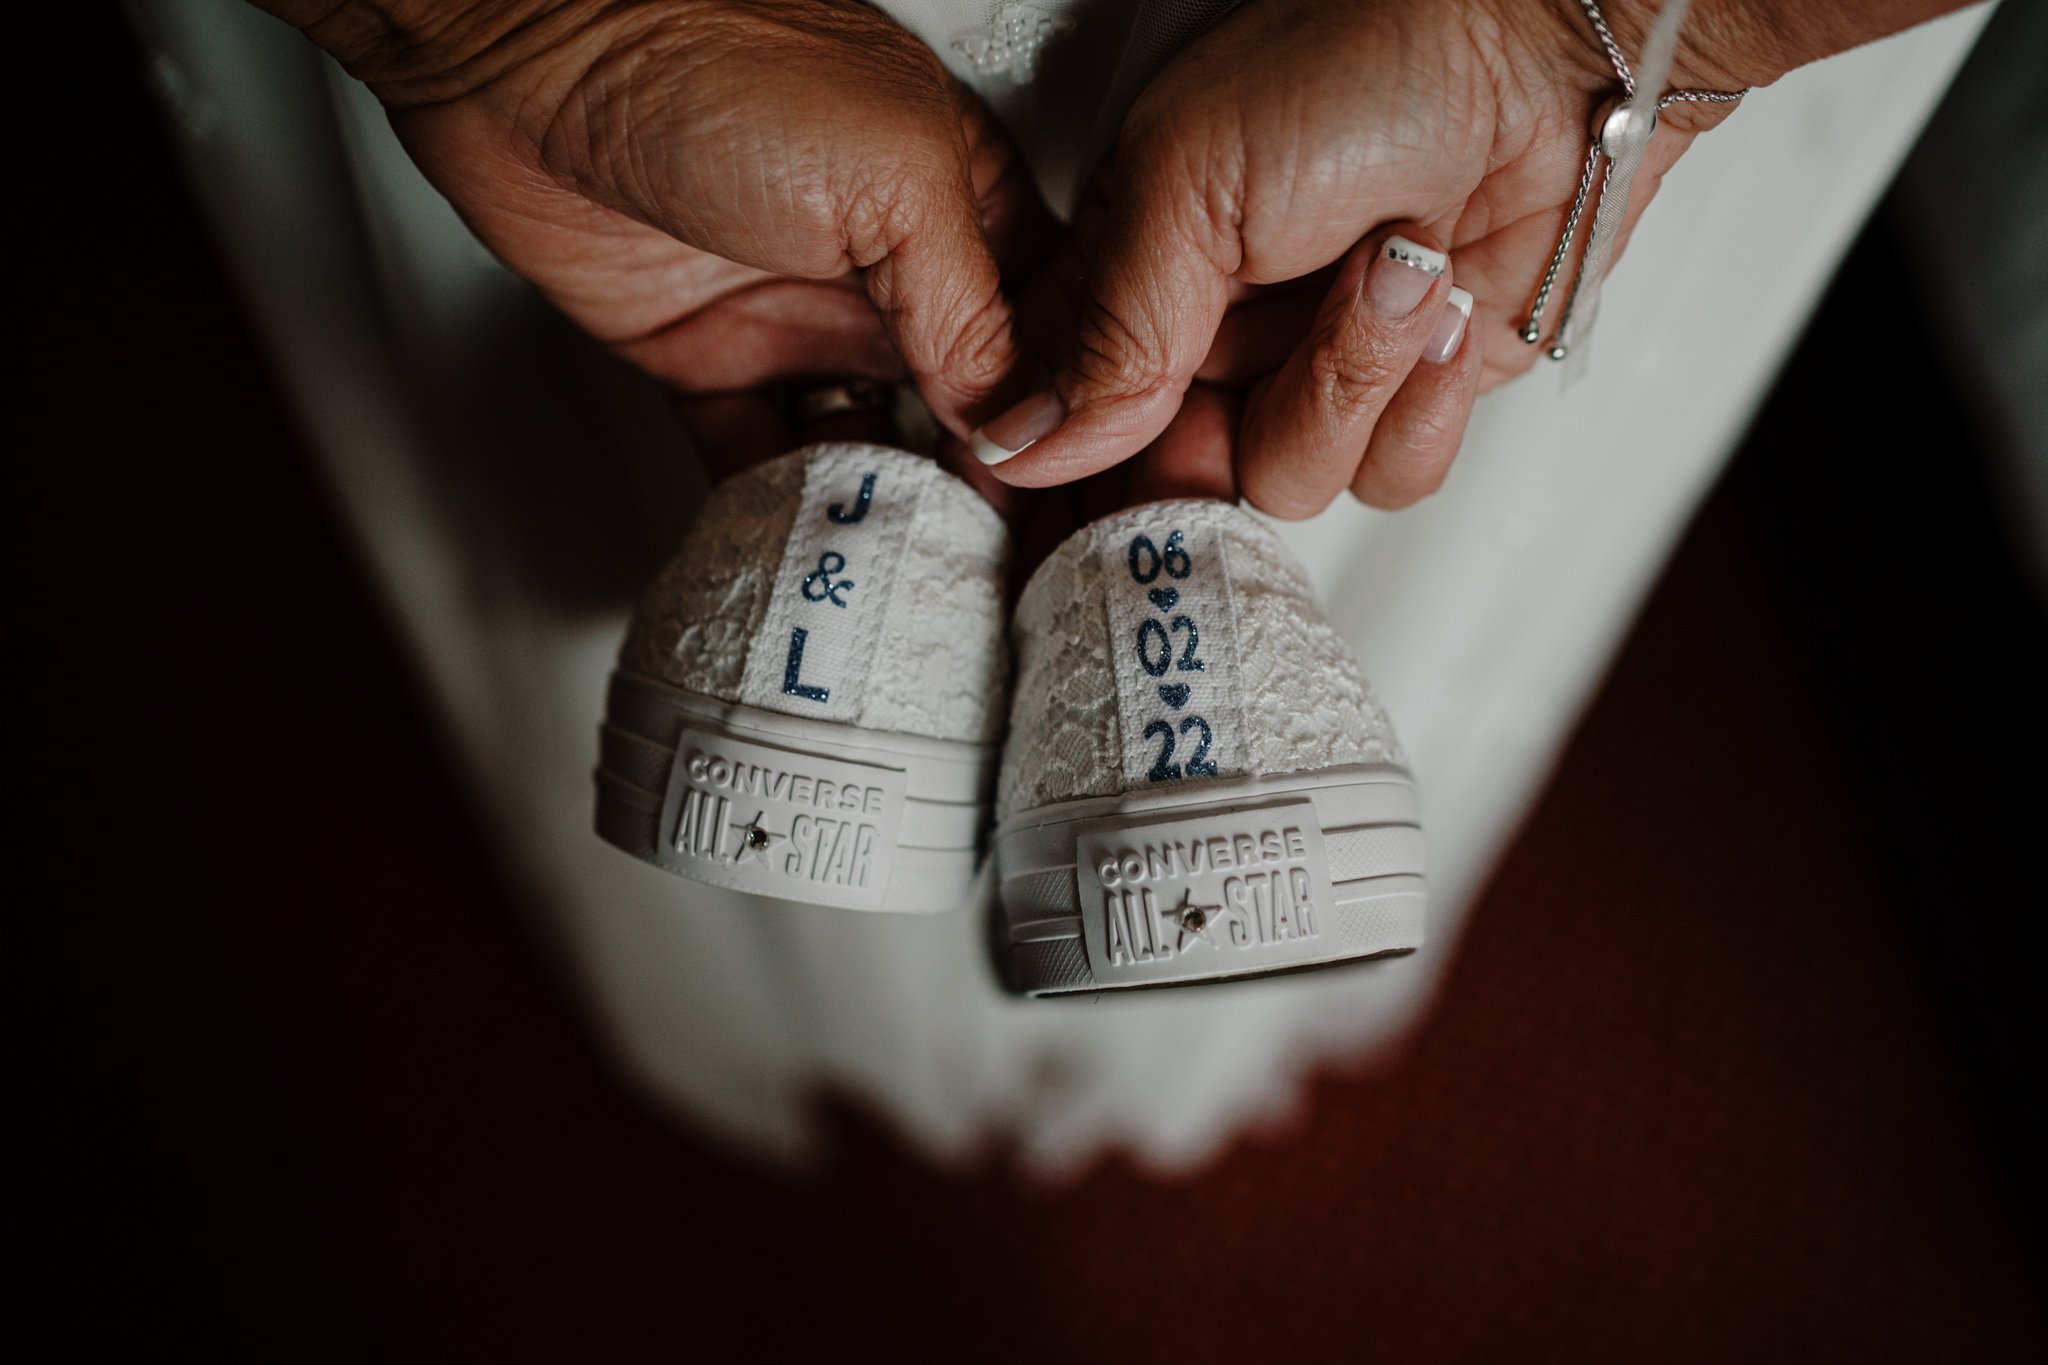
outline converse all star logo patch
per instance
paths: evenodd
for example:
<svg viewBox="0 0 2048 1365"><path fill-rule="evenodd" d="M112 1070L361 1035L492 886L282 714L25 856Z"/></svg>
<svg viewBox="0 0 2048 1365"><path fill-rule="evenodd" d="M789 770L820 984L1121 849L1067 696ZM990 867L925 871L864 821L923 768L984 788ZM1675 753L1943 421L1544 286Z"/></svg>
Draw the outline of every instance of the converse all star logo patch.
<svg viewBox="0 0 2048 1365"><path fill-rule="evenodd" d="M1080 892L1084 946L1095 980L1106 987L1254 973L1328 957L1335 906L1322 830L1311 801L1293 801L1130 826L1114 819L1083 828L1076 837L1076 876Z"/></svg>
<svg viewBox="0 0 2048 1365"><path fill-rule="evenodd" d="M1113 667L1117 678L1124 775L1132 788L1234 774L1243 771L1236 629L1224 544L1196 506L1165 504L1155 525L1120 517L1103 525L1098 542Z"/></svg>
<svg viewBox="0 0 2048 1365"><path fill-rule="evenodd" d="M849 724L860 717L875 646L924 486L900 469L879 469L869 447L826 446L813 453L806 467L804 490L759 634L750 642L740 697L749 706Z"/></svg>
<svg viewBox="0 0 2048 1365"><path fill-rule="evenodd" d="M681 731L658 826L657 862L669 870L740 891L856 908L879 908L888 885L907 793L904 770L824 758L735 739L710 729L687 726Z"/></svg>

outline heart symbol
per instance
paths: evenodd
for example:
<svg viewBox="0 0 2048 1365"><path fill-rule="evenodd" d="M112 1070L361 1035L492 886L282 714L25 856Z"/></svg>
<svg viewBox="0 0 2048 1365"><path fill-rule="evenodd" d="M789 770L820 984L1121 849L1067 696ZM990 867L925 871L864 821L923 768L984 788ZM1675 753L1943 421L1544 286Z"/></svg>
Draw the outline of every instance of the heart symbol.
<svg viewBox="0 0 2048 1365"><path fill-rule="evenodd" d="M1153 605L1162 612L1170 610L1179 600L1178 590L1170 587L1149 589L1148 596Z"/></svg>
<svg viewBox="0 0 2048 1365"><path fill-rule="evenodd" d="M1190 686L1176 683L1159 686L1158 693L1162 700L1172 707L1178 709L1185 705L1190 695Z"/></svg>

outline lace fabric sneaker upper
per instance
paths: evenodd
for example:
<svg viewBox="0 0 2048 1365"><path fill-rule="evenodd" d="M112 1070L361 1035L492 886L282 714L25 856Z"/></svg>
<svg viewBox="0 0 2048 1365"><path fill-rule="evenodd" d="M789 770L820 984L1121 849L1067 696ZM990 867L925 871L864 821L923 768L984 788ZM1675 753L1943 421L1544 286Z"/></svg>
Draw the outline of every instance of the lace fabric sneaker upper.
<svg viewBox="0 0 2048 1365"><path fill-rule="evenodd" d="M1194 500L1153 504L1100 521L1066 541L1033 576L1015 612L1012 631L1020 665L998 789L997 869L1003 913L998 940L1013 987L1034 995L1248 977L1409 950L1421 945L1424 913L1423 846L1416 793L1391 726L1347 647L1320 614L1305 575L1267 526L1234 505Z"/></svg>
<svg viewBox="0 0 2048 1365"><path fill-rule="evenodd" d="M1009 668L1002 627L1007 530L982 498L928 459L868 444L824 444L800 450L738 475L713 491L677 556L644 596L618 658L599 744L597 831L610 842L682 876L763 896L864 909L936 912L959 907L974 879Z"/></svg>

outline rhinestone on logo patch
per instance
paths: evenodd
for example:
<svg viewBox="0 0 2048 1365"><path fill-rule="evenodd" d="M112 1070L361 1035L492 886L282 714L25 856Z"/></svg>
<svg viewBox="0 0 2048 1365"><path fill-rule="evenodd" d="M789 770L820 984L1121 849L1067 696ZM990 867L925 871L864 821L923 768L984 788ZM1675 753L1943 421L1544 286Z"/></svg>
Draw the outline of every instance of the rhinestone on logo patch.
<svg viewBox="0 0 2048 1365"><path fill-rule="evenodd" d="M1167 913L1168 918L1178 927L1177 949L1184 951L1191 938L1214 947L1218 944L1212 936L1212 917L1223 909L1221 905L1199 905L1195 903L1194 893L1191 889L1184 892L1180 903L1172 907Z"/></svg>
<svg viewBox="0 0 2048 1365"><path fill-rule="evenodd" d="M734 852L733 860L736 865L756 857L764 857L777 841L788 836L775 834L761 824L766 813L765 808L744 825L735 823L733 827L738 833L739 843Z"/></svg>

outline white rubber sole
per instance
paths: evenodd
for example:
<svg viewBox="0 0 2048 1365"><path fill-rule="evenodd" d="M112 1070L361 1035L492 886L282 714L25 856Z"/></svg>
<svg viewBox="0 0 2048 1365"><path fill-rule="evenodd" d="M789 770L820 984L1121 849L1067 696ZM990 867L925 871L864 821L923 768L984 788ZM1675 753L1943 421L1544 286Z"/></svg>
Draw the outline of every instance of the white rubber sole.
<svg viewBox="0 0 2048 1365"><path fill-rule="evenodd" d="M621 670L612 677L596 775L596 830L602 838L639 858L698 882L783 900L864 910L929 913L957 910L967 902L976 876L996 758L994 747L873 731L781 714L692 693Z"/></svg>
<svg viewBox="0 0 2048 1365"><path fill-rule="evenodd" d="M1035 996L1213 982L1289 972L1415 950L1423 943L1426 905L1424 847L1415 785L1399 768L1369 764L1273 778L1253 777L1062 802L1011 816L996 831L995 846L1002 917L997 943L1012 989Z"/></svg>

